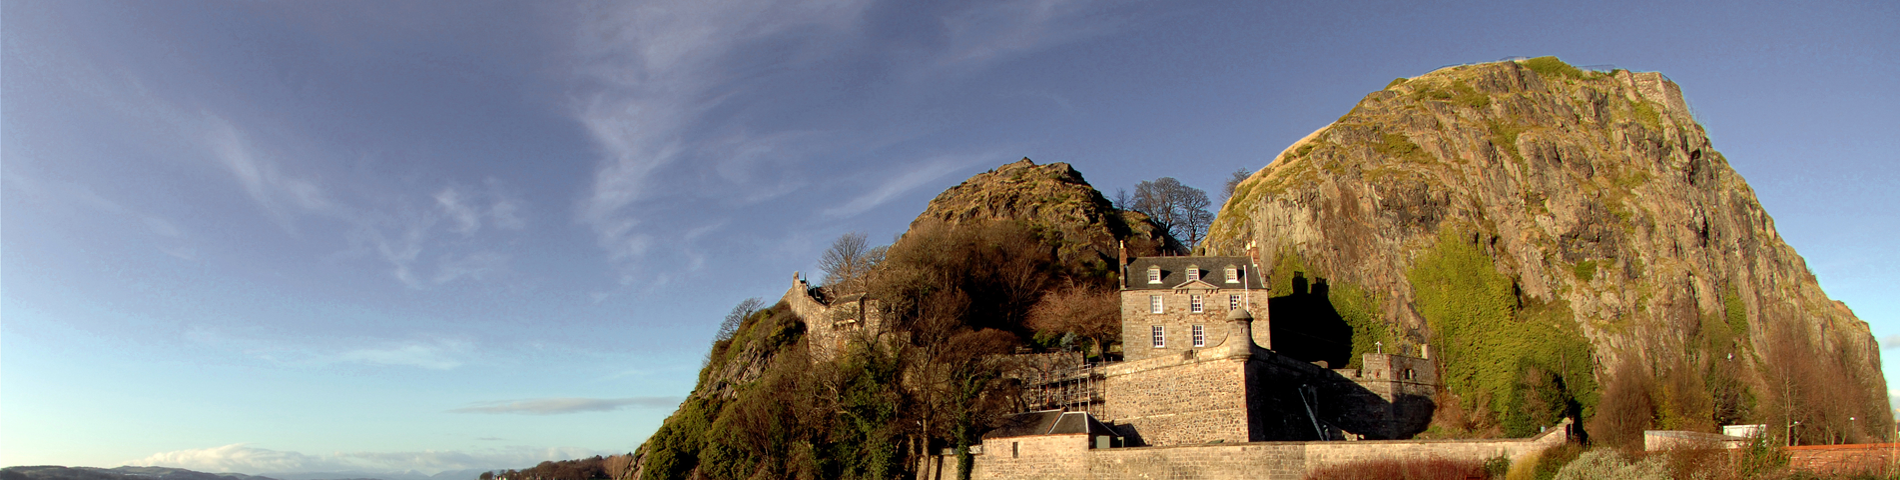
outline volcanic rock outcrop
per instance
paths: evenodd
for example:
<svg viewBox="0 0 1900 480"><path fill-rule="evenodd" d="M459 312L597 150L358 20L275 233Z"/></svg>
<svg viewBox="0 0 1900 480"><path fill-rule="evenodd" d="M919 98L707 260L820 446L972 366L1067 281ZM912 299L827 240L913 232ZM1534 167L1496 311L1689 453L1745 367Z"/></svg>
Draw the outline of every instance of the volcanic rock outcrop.
<svg viewBox="0 0 1900 480"><path fill-rule="evenodd" d="M1622 366L1647 374L1652 404L1663 424L1678 408L1678 428L1713 422L1807 419L1853 429L1847 417L1889 419L1877 347L1866 323L1822 291L1801 257L1783 241L1750 188L1711 145L1675 83L1658 73L1585 71L1545 58L1443 68L1417 77L1400 79L1364 97L1349 113L1292 145L1241 184L1221 210L1201 249L1209 255L1240 255L1252 244L1284 266L1361 292L1378 317L1392 321L1398 342L1454 350L1445 353L1488 358L1447 358L1447 362L1521 363L1491 369L1465 368L1463 394L1480 393L1505 412L1513 383L1526 383L1523 364L1578 362L1574 357L1539 359L1512 350L1511 340L1447 338L1448 330L1479 328L1521 332L1525 315L1563 317L1551 326L1587 337L1603 384ZM1809 370L1834 376L1803 385L1778 354L1818 358ZM1801 390L1854 397L1853 406L1801 408ZM1482 271L1459 270L1454 250L1477 252ZM1681 388L1667 386L1671 375L1703 377ZM1742 382L1746 392L1718 392L1721 381ZM1580 392L1586 408L1599 400L1594 392ZM1702 390L1710 397L1654 391ZM1503 302L1478 302L1492 292Z"/></svg>

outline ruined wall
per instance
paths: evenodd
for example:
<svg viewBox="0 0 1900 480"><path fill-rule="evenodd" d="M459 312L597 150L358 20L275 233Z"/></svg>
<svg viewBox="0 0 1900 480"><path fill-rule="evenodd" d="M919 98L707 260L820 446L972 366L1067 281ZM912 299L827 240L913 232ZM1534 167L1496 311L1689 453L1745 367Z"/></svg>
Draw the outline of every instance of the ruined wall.
<svg viewBox="0 0 1900 480"><path fill-rule="evenodd" d="M816 358L829 360L842 352L846 344L857 333L862 331L879 332L882 327L882 318L875 299L866 298L863 294L854 294L832 299L827 303L813 297L810 284L795 271L793 285L781 298L800 319L806 323L806 340Z"/></svg>
<svg viewBox="0 0 1900 480"><path fill-rule="evenodd" d="M1247 359L1213 355L1217 351L1191 350L1171 356L1115 364L1107 367L1105 373L1106 393L1102 421L1117 424L1122 434L1146 445L1173 445L1196 444L1214 441L1245 442L1250 440L1249 418L1245 367Z"/></svg>

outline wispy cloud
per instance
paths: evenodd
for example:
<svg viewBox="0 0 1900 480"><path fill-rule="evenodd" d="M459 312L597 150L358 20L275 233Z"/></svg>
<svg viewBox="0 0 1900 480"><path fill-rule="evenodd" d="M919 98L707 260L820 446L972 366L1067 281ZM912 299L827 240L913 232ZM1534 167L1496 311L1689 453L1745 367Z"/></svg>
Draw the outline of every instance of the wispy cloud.
<svg viewBox="0 0 1900 480"><path fill-rule="evenodd" d="M929 88L977 73L1011 58L1113 29L1115 23L1090 13L1098 3L1067 1L957 3L919 14L884 19L898 9L878 8L873 0L843 0L826 2L639 2L580 12L589 20L576 31L577 83L573 112L601 154L588 190L576 205L576 218L595 232L598 244L618 263L638 262L658 245L678 241L677 223L662 217L672 202L693 201L702 212L706 197L745 204L841 181L830 173L808 182L795 174L814 156L876 149L919 134L914 126L894 126L878 132L803 119L862 116L838 111L845 108L805 98L812 92L856 90L863 78L867 97L877 89L906 90ZM859 214L957 168L955 163L910 164L871 192L816 214L831 219ZM815 87L788 91L781 84L793 83Z"/></svg>
<svg viewBox="0 0 1900 480"><path fill-rule="evenodd" d="M126 207L123 203L106 198L87 186L75 183L44 180L23 174L8 172L3 176L5 185L14 196L22 196L64 208L76 207L85 211L109 214L134 221L146 231L157 238L157 248L163 252L182 259L193 260L197 259L197 250L186 242L189 238L188 233L176 223L163 217Z"/></svg>
<svg viewBox="0 0 1900 480"><path fill-rule="evenodd" d="M238 351L255 358L287 366L320 367L340 365L353 365L387 367L409 367L439 370L454 369L466 364L478 348L475 342L464 338L448 337L420 338L403 340L389 339L374 339L353 344L323 344L302 339L292 340L261 338L206 325L193 325L182 336L193 343Z"/></svg>
<svg viewBox="0 0 1900 480"><path fill-rule="evenodd" d="M328 472L356 472L379 473L414 471L430 474L453 470L519 468L550 460L564 460L617 453L570 447L515 447L472 450L434 450L391 452L342 452L314 455L292 451L274 450L239 443L215 447L164 452L125 462L126 465L174 467L206 472L231 472L249 474Z"/></svg>
<svg viewBox="0 0 1900 480"><path fill-rule="evenodd" d="M221 165L229 171L255 203L265 210L270 217L286 230L294 232L293 213L321 213L338 214L320 186L315 183L284 172L278 162L251 146L246 136L229 121L217 115L206 113L203 118L208 125L205 142Z"/></svg>
<svg viewBox="0 0 1900 480"><path fill-rule="evenodd" d="M611 411L626 408L670 408L678 406L684 398L665 396L606 398L552 398L483 402L460 408L448 410L452 413L505 414L547 415Z"/></svg>
<svg viewBox="0 0 1900 480"><path fill-rule="evenodd" d="M821 215L830 218L850 217L879 206L897 196L950 173L981 161L991 161L996 159L997 155L964 155L939 157L919 162L921 165L910 167L890 178L874 189L841 205L824 210Z"/></svg>
<svg viewBox="0 0 1900 480"><path fill-rule="evenodd" d="M401 342L374 347L354 349L342 352L334 356L335 361L380 365L409 366L439 370L453 369L463 364L465 356L473 352L473 343L459 340L434 340Z"/></svg>
<svg viewBox="0 0 1900 480"><path fill-rule="evenodd" d="M1880 342L1882 349L1900 349L1900 334L1896 334L1894 335L1889 335L1881 339Z"/></svg>

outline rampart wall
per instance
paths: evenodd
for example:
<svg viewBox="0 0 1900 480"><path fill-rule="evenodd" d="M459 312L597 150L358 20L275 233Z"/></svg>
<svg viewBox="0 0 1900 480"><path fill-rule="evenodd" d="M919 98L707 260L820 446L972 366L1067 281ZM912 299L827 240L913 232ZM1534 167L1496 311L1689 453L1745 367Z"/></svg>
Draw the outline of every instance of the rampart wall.
<svg viewBox="0 0 1900 480"><path fill-rule="evenodd" d="M1177 445L1212 441L1243 442L1251 440L1247 389L1237 387L1246 384L1246 357L1196 358L1209 351L1188 350L1167 356L1110 365L1105 372L1106 393L1102 421L1117 424L1121 433L1147 445Z"/></svg>
<svg viewBox="0 0 1900 480"><path fill-rule="evenodd" d="M1320 468L1372 460L1422 461L1436 459L1459 461L1484 461L1504 456L1517 463L1536 453L1568 442L1567 423L1534 438L1482 440L1408 440L1228 443L1181 446L1090 449L1085 435L1057 435L994 439L987 440L982 454L974 456L972 479L1130 480L1162 478L1184 480L1298 479ZM956 478L954 455L927 458L924 464L941 468L927 469L927 479ZM1012 457L1011 442L1016 442L1018 449Z"/></svg>

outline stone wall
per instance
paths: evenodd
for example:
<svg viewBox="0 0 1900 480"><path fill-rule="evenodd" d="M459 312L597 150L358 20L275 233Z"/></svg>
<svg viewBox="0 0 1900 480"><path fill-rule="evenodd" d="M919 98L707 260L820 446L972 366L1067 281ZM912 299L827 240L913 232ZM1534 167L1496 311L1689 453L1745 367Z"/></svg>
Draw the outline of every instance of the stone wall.
<svg viewBox="0 0 1900 480"><path fill-rule="evenodd" d="M1178 446L1088 449L1086 436L1072 435L991 439L985 445L984 454L975 456L971 479L1077 479L1102 480L1167 478L1182 480L1279 479L1296 480L1320 468L1374 460L1422 461L1433 459L1480 462L1503 456L1517 463L1536 453L1568 442L1567 424L1534 438L1486 440L1431 440L1231 443ZM954 456L943 456L941 463L948 465L926 479L954 478ZM1011 441L1020 442L1019 457L1010 458ZM1047 459L1028 458L1033 455L1047 455ZM1036 439L1034 445L1023 439Z"/></svg>
<svg viewBox="0 0 1900 480"><path fill-rule="evenodd" d="M861 294L853 294L823 301L813 296L813 288L795 271L793 285L781 298L799 318L805 322L808 345L817 359L833 359L858 332L879 332L882 327L882 318L876 301Z"/></svg>
<svg viewBox="0 0 1900 480"><path fill-rule="evenodd" d="M1218 350L1184 350L1172 356L1112 364L1104 370L1105 398L1102 421L1116 424L1122 435L1141 445L1176 445L1205 443L1211 441L1242 442L1251 441L1245 367L1248 359L1214 355Z"/></svg>

